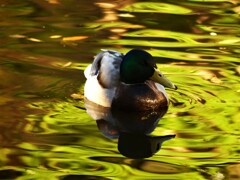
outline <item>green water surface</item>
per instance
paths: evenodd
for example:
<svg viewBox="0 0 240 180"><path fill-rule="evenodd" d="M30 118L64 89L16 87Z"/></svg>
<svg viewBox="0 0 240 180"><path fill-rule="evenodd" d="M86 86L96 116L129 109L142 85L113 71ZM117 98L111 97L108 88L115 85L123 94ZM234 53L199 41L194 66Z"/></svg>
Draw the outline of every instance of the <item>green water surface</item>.
<svg viewBox="0 0 240 180"><path fill-rule="evenodd" d="M31 0L0 0L0 145L0 179L30 180L35 179L63 180L82 179L145 179L221 180L226 179L235 180L240 179L240 78L240 2L236 0L191 0L171 1L105 0ZM157 136L176 134L175 138L163 143L162 149L150 158L142 159L134 159L128 158L119 153L117 149L117 139L110 139L106 137L99 131L95 121L86 112L83 100L83 90L85 79L83 71L92 61L95 54L102 49L113 49L124 53L135 47L145 49L154 56L157 61L159 69L173 82L179 87L178 91L167 90L171 102L168 111L158 124L152 135Z"/></svg>

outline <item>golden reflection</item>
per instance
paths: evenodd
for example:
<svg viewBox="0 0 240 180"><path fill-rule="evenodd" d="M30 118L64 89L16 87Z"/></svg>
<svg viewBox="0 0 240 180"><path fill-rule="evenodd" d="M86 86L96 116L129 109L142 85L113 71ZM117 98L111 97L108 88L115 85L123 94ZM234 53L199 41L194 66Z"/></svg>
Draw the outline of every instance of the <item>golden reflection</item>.
<svg viewBox="0 0 240 180"><path fill-rule="evenodd" d="M57 39L62 37L62 35L51 35L50 38L53 39Z"/></svg>
<svg viewBox="0 0 240 180"><path fill-rule="evenodd" d="M42 40L35 38L26 38L30 41L37 42L44 42Z"/></svg>
<svg viewBox="0 0 240 180"><path fill-rule="evenodd" d="M237 74L240 75L240 67L239 65L236 69Z"/></svg>
<svg viewBox="0 0 240 180"><path fill-rule="evenodd" d="M135 1L133 0L123 0L125 1L113 2L114 3L108 2L100 2L94 3L102 9L104 16L102 19L98 20L100 22L110 22L119 20L118 13L117 11L123 7L129 4L131 4Z"/></svg>
<svg viewBox="0 0 240 180"><path fill-rule="evenodd" d="M126 32L126 29L120 28L111 28L110 31L116 33L122 33Z"/></svg>
<svg viewBox="0 0 240 180"><path fill-rule="evenodd" d="M117 15L120 17L130 18L134 18L135 16L132 14L126 13L121 14Z"/></svg>
<svg viewBox="0 0 240 180"><path fill-rule="evenodd" d="M116 11L115 7L116 9L116 5L112 3L94 3L97 5L103 10L104 16L103 18L98 21L101 22L114 21L118 20L117 13L114 11Z"/></svg>
<svg viewBox="0 0 240 180"><path fill-rule="evenodd" d="M27 37L25 35L17 34L11 34L13 35L9 35L9 37L18 39L25 38Z"/></svg>
<svg viewBox="0 0 240 180"><path fill-rule="evenodd" d="M11 38L17 39L21 39L25 38L30 41L35 42L44 42L41 40L36 38L28 37L24 35L18 34L13 34L8 36Z"/></svg>
<svg viewBox="0 0 240 180"><path fill-rule="evenodd" d="M139 167L146 172L157 173L170 173L168 174L175 173L173 174L177 173L181 173L179 172L183 173L184 171L184 169L179 166L171 164L158 162L154 161L146 161Z"/></svg>
<svg viewBox="0 0 240 180"><path fill-rule="evenodd" d="M119 15L118 10L125 6L133 3L135 1L131 0L126 0L124 1L111 3L109 2L100 2L94 3L101 8L103 13L103 17L101 19L97 20L97 22L104 23L111 23L120 21L119 17L121 16L130 17L134 17L128 13L124 14ZM122 34L126 32L128 28L131 28L128 25L124 27L123 26L110 28L110 32L114 33L108 36L109 39L115 40L119 39ZM135 25L134 26L138 28L139 28L139 26Z"/></svg>
<svg viewBox="0 0 240 180"><path fill-rule="evenodd" d="M88 38L88 36L73 36L69 37L63 37L63 39L61 39L65 42L66 41L76 41L83 40Z"/></svg>
<svg viewBox="0 0 240 180"><path fill-rule="evenodd" d="M213 82L213 83L218 84L222 83L221 79L218 78L216 74L212 71L208 70L199 70L196 74L202 77L206 80Z"/></svg>
<svg viewBox="0 0 240 180"><path fill-rule="evenodd" d="M236 180L240 179L240 164L231 164L227 166L226 169L228 173L227 174L227 179L231 179Z"/></svg>
<svg viewBox="0 0 240 180"><path fill-rule="evenodd" d="M233 8L233 11L237 13L238 14L240 14L240 6L236 6L238 7Z"/></svg>
<svg viewBox="0 0 240 180"><path fill-rule="evenodd" d="M51 4L59 4L59 1L57 0L49 0L47 1Z"/></svg>

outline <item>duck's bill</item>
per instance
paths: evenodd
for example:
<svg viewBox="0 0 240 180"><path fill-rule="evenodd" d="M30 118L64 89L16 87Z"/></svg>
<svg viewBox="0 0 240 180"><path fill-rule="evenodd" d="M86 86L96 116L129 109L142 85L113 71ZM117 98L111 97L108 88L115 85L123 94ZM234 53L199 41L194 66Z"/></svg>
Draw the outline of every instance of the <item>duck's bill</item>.
<svg viewBox="0 0 240 180"><path fill-rule="evenodd" d="M153 75L150 79L166 87L171 88L176 90L177 88L178 87L174 84L161 73L158 69L153 69L155 70Z"/></svg>

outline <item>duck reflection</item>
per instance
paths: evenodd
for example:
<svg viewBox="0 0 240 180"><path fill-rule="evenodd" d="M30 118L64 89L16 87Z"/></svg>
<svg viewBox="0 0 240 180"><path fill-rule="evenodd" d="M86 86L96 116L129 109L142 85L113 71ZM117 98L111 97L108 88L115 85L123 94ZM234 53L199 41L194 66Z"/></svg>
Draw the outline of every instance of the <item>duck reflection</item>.
<svg viewBox="0 0 240 180"><path fill-rule="evenodd" d="M153 156L157 152L161 149L162 143L175 137L175 135L159 136L150 136L149 134L154 131L159 121L168 110L168 106L161 107L161 108L155 111L134 112L130 111L121 111L114 109L106 108L96 104L86 99L85 100L85 106L89 115L94 119L95 119L99 130L107 137L111 139L115 139L118 138L118 149L121 154L127 157L132 158L145 158Z"/></svg>

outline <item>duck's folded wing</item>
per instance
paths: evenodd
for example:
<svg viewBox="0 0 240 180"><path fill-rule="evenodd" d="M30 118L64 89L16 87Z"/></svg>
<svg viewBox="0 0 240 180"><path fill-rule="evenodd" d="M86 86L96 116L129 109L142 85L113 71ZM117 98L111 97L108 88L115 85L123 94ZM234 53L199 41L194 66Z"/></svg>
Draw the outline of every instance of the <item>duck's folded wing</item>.
<svg viewBox="0 0 240 180"><path fill-rule="evenodd" d="M119 75L120 64L122 60L123 54L119 53L115 51L108 50L104 50L104 51L98 54L95 58L93 64L88 66L84 73L87 79L84 89L84 94L87 99L95 103L105 107L111 107L112 101L113 97L114 99L116 89L119 84L120 74Z"/></svg>
<svg viewBox="0 0 240 180"><path fill-rule="evenodd" d="M118 83L120 78L120 73L119 75L120 68L120 64L122 60L123 56L123 54L112 50L104 50L104 51L98 54L95 58L91 68L90 75L91 76L97 76L99 83L103 88L111 88L117 86Z"/></svg>
<svg viewBox="0 0 240 180"><path fill-rule="evenodd" d="M119 62L119 61L121 62L124 55L123 54L113 50L102 50L102 52L98 53L95 58L92 64L90 74L92 76L97 75L101 67L102 60L105 59L106 59L111 62L111 61L116 62L114 61Z"/></svg>
<svg viewBox="0 0 240 180"><path fill-rule="evenodd" d="M105 53L106 52L101 52L97 54L96 57L95 57L90 70L90 76L92 76L97 75L100 69L101 65L102 58L104 57Z"/></svg>

